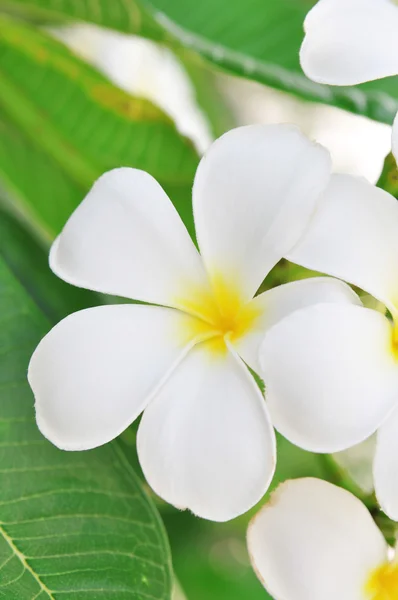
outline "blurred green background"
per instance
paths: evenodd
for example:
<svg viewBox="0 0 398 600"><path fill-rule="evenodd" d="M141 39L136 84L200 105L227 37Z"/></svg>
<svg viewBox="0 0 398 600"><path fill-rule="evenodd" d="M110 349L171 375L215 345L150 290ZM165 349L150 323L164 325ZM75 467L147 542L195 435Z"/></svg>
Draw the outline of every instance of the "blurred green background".
<svg viewBox="0 0 398 600"><path fill-rule="evenodd" d="M148 170L165 188L194 237L190 192L198 160L215 138L232 127L249 123L294 122L331 151L335 169L361 175L376 183L390 148L390 126L398 105L398 85L396 77L353 88L330 88L312 83L301 72L298 59L304 16L314 2L307 0L136 0L0 0L0 243L2 263L26 296L52 324L78 308L120 300L72 288L54 278L46 265L49 245L94 181L105 170L124 165ZM226 524L213 524L178 511L155 499L169 536L178 588L174 592L174 600L253 600L269 598L252 571L246 551L245 532L252 512ZM331 468L323 458L303 452L278 437L278 470L272 486L287 478L311 475L329 478ZM303 269L281 262L263 285L267 287L305 276ZM1 376L7 379L15 366L15 380L23 381L28 357L39 337L34 335L23 359L12 354ZM140 477L135 454L135 425L122 435L120 446ZM360 466L362 486L368 491L368 452L357 452L352 461L343 457L340 464ZM12 396L5 387L0 401L24 402L33 419L32 400L27 389ZM15 589L10 582L6 600L34 598ZM5 282L0 277L0 305L4 311ZM29 324L20 322L18 335L28 335ZM81 588L75 599L93 598ZM0 489L10 485L0 474ZM29 465L30 456L21 454Z"/></svg>

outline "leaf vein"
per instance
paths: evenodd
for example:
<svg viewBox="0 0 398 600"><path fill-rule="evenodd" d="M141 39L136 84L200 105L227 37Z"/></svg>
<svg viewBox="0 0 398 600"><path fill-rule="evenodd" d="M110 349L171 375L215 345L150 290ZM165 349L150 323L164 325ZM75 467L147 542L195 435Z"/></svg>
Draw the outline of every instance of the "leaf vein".
<svg viewBox="0 0 398 600"><path fill-rule="evenodd" d="M45 584L41 581L40 577L36 574L27 561L26 557L17 547L14 543L12 539L6 532L0 524L0 533L6 542L10 547L14 554L20 561L24 569L30 573L33 578L39 585L42 591L46 592L50 600L56 600L52 594L51 590L49 590Z"/></svg>

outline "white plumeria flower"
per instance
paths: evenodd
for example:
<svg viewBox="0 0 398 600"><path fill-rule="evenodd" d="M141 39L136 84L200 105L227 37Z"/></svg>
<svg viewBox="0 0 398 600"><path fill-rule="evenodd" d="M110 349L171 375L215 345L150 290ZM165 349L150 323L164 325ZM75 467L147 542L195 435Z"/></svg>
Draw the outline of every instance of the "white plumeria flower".
<svg viewBox="0 0 398 600"><path fill-rule="evenodd" d="M306 35L300 53L301 64L306 76L317 82L332 85L353 85L398 74L398 0L320 0L307 15L304 25ZM398 158L398 115L393 126L393 152Z"/></svg>
<svg viewBox="0 0 398 600"><path fill-rule="evenodd" d="M286 481L275 491L270 500L250 522L247 539L249 552L253 566L260 580L275 600L396 600L398 596L398 561L390 557L391 551L365 506L351 493L322 480L308 478Z"/></svg>
<svg viewBox="0 0 398 600"><path fill-rule="evenodd" d="M305 234L286 258L308 268L338 277L361 288L382 302L390 312L392 319L374 309L351 305L319 305L305 308L287 316L266 333L260 352L260 361L263 375L266 380L268 405L275 427L288 439L306 449L318 452L337 452L363 441L378 429L374 473L375 489L383 510L394 520L398 520L398 409L393 412L398 403L398 203L391 195L360 178L348 175L332 175L329 185Z"/></svg>
<svg viewBox="0 0 398 600"><path fill-rule="evenodd" d="M246 511L263 496L272 478L275 466L275 439L266 404L244 362L256 370L258 349L264 330L295 308L322 301L355 303L359 300L347 285L327 277L286 284L252 299L265 276L301 236L330 177L330 156L325 149L309 141L296 127L285 125L240 127L217 139L199 165L193 187L193 205L200 256L169 199L154 179L144 172L126 167L103 174L69 220L51 249L50 264L54 272L67 282L93 290L126 297L162 306L125 305L105 306L80 311L64 319L42 340L31 359L28 377L36 399L36 420L44 436L64 450L82 450L95 447L114 439L145 409L138 433L138 454L145 476L156 493L176 507L186 507L202 517L224 522Z"/></svg>

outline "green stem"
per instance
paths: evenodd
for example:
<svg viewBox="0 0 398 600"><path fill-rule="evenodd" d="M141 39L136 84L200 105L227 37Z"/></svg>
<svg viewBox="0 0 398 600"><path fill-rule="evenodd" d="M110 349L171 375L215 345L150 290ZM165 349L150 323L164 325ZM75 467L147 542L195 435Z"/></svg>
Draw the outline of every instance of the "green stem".
<svg viewBox="0 0 398 600"><path fill-rule="evenodd" d="M374 493L368 494L362 490L362 489L352 478L348 473L347 470L340 466L330 454L321 454L319 457L322 464L325 475L329 481L345 489L354 495L372 512L379 509L379 507Z"/></svg>

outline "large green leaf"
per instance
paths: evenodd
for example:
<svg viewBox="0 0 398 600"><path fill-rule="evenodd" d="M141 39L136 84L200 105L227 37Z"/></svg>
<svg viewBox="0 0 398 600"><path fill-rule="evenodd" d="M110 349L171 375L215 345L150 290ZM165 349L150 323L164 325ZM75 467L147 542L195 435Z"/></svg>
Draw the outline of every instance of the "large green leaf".
<svg viewBox="0 0 398 600"><path fill-rule="evenodd" d="M0 0L0 6L12 7L26 14L33 14L46 18L64 17L70 20L87 21L125 32L138 34L162 41L187 47L196 51L218 66L236 74L297 95L305 99L337 106L390 124L398 108L398 78L391 78L357 87L335 88L316 84L305 77L299 65L299 50L303 37L303 22L306 14L316 0L220 0L138 0L96 0L92 2L88 0Z"/></svg>
<svg viewBox="0 0 398 600"><path fill-rule="evenodd" d="M56 318L66 310L64 293L66 286L58 289L51 274L43 274L44 255L40 256L40 248L27 238L21 229L2 217L0 238L3 245L0 260L0 309L1 319L0 342L1 354L0 377L0 597L9 600L60 600L64 598L80 600L169 600L171 591L171 570L169 550L163 527L152 503L144 493L117 440L94 451L75 453L60 452L42 437L35 425L32 394L26 380L27 363L34 347L51 325L44 312ZM76 308L86 304L87 298L74 295L70 304ZM52 288L47 299L43 299L43 291L47 285ZM60 303L57 308L55 297L58 290Z"/></svg>
<svg viewBox="0 0 398 600"><path fill-rule="evenodd" d="M187 213L190 196L190 189L198 159L192 144L178 133L170 119L159 109L145 99L132 97L111 84L98 72L69 52L63 45L44 33L8 17L0 16L0 130L0 174L8 191L23 204L23 208L51 238L55 235L96 178L104 171L119 166L133 166L150 172L174 198L178 208Z"/></svg>
<svg viewBox="0 0 398 600"><path fill-rule="evenodd" d="M167 31L183 44L197 51L216 64L239 75L253 79L281 90L293 93L306 99L334 105L390 124L398 108L398 78L392 78L353 88L330 87L314 83L304 76L299 64L299 51L303 37L303 22L306 14L316 0L221 0L216 3L212 0L184 0L149 0L154 15Z"/></svg>
<svg viewBox="0 0 398 600"><path fill-rule="evenodd" d="M62 227L72 211L82 199L84 192L84 188L73 181L56 162L6 119L0 108L0 180L8 193L10 208L36 229L39 235L48 242L52 241L55 235Z"/></svg>
<svg viewBox="0 0 398 600"><path fill-rule="evenodd" d="M87 22L121 31L127 33L134 33L157 39L164 35L163 28L156 21L148 10L143 10L141 0L0 0L0 9L9 13L35 19L39 22L53 22L78 21Z"/></svg>

